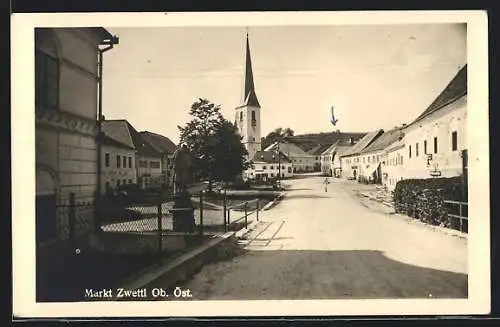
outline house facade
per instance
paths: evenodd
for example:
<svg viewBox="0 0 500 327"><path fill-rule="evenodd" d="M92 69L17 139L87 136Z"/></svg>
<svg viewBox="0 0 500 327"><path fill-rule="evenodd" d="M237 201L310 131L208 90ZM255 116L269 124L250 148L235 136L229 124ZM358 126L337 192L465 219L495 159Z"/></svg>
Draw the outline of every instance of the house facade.
<svg viewBox="0 0 500 327"><path fill-rule="evenodd" d="M127 120L106 120L102 122L103 130L107 136L136 150L135 156L136 160L135 164L136 176L136 182L141 188L158 187L163 185L162 166L161 164L163 155L147 142L133 126Z"/></svg>
<svg viewBox="0 0 500 327"><path fill-rule="evenodd" d="M404 139L397 141L390 145L383 151L382 158L382 183L385 188L389 191L393 191L395 188L397 182L404 179L405 173L405 148Z"/></svg>
<svg viewBox="0 0 500 327"><path fill-rule="evenodd" d="M286 179L293 176L292 162L282 153L280 153L280 158L278 158L278 152L274 151L258 151L254 156L250 168L244 171L243 176L243 180L259 180L264 181L276 179L280 176L281 179Z"/></svg>
<svg viewBox="0 0 500 327"><path fill-rule="evenodd" d="M368 155L362 155L361 152L375 141L379 137L385 132L381 129L366 134L365 136L349 149L343 153L340 159L341 161L341 173L343 178L350 179L358 180L363 170L366 170L366 163ZM362 158L366 161L363 164ZM371 155L370 158L371 161Z"/></svg>
<svg viewBox="0 0 500 327"><path fill-rule="evenodd" d="M282 153L291 161L293 173L299 173L312 172L315 170L316 160L316 156L306 152L301 148L295 144L290 142L280 142L279 144L276 142L266 148L264 151L278 151L278 149Z"/></svg>
<svg viewBox="0 0 500 327"><path fill-rule="evenodd" d="M173 187L173 156L178 147L169 139L169 138L159 134L147 131L140 132L141 137L153 147L156 151L162 155L161 162L161 177L164 184L169 187ZM150 172L154 175L157 172Z"/></svg>
<svg viewBox="0 0 500 327"><path fill-rule="evenodd" d="M465 65L424 112L405 129L406 160L404 165L406 178L452 177L461 175L467 156L467 65Z"/></svg>
<svg viewBox="0 0 500 327"><path fill-rule="evenodd" d="M56 207L68 203L70 193L74 193L76 201L93 201L97 190L97 109L98 97L97 93L98 83L98 45L105 40L110 40L114 38L109 32L102 28L36 28L35 33L35 95L36 185L36 209L37 244L68 238L68 215ZM76 233L86 233L93 229L93 214L90 206L88 210L79 212L79 224Z"/></svg>
<svg viewBox="0 0 500 327"><path fill-rule="evenodd" d="M102 166L101 171L102 175L101 182L102 183L101 190L102 194L108 194L115 189L125 185L137 183L136 156L136 149L128 145L115 140L109 137L104 134L102 138L102 145L101 149L102 153Z"/></svg>
<svg viewBox="0 0 500 327"><path fill-rule="evenodd" d="M403 139L404 135L400 126L388 131L385 131L368 146L360 151L359 156L359 163L360 168L359 172L359 176L362 181L379 184L383 184L383 168L384 150L395 142Z"/></svg>
<svg viewBox="0 0 500 327"><path fill-rule="evenodd" d="M324 151L320 156L320 165L321 173L326 176L333 176L333 162L335 155L335 151L337 144L333 144Z"/></svg>

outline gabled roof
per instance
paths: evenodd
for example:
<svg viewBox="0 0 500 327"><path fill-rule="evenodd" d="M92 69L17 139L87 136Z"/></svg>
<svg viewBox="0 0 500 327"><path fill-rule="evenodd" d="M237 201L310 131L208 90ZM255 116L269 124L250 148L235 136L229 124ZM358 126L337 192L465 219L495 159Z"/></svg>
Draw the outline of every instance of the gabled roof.
<svg viewBox="0 0 500 327"><path fill-rule="evenodd" d="M278 156L276 151L257 151L252 159L252 162L256 163L260 162L269 163L289 163L291 162L287 156L280 152L280 157L278 160Z"/></svg>
<svg viewBox="0 0 500 327"><path fill-rule="evenodd" d="M312 156L306 152L301 148L293 143L288 143L280 142L279 146L280 150L280 151L289 156ZM270 151L277 150L278 146L278 145L277 141L266 148L265 147L264 151Z"/></svg>
<svg viewBox="0 0 500 327"><path fill-rule="evenodd" d="M319 144L307 152L312 155L316 155L315 156L323 154L327 149L333 146L333 144L329 143L325 143L327 144Z"/></svg>
<svg viewBox="0 0 500 327"><path fill-rule="evenodd" d="M128 145L112 138L103 133L101 136L101 140L102 144L131 150L136 150L135 147Z"/></svg>
<svg viewBox="0 0 500 327"><path fill-rule="evenodd" d="M334 152L335 152L335 150L337 146L337 142L331 145L325 150L320 154L322 155L328 155Z"/></svg>
<svg viewBox="0 0 500 327"><path fill-rule="evenodd" d="M156 151L166 154L173 154L177 148L177 146L167 137L152 132L146 131L142 131L138 134L140 134L142 138L148 142Z"/></svg>
<svg viewBox="0 0 500 327"><path fill-rule="evenodd" d="M371 144L359 152L362 154L374 152L378 151L382 151L395 142L403 138L404 135L401 128L396 128L385 132L371 143Z"/></svg>
<svg viewBox="0 0 500 327"><path fill-rule="evenodd" d="M467 64L465 64L458 72L454 77L439 95L435 99L424 112L413 121L412 124L422 119L439 110L449 104L452 103L467 94Z"/></svg>
<svg viewBox="0 0 500 327"><path fill-rule="evenodd" d="M374 140L378 138L378 137L384 133L383 129L378 129L380 130L373 131L368 133L348 151L341 156L350 156L358 154L364 149L374 142Z"/></svg>
<svg viewBox="0 0 500 327"><path fill-rule="evenodd" d="M349 139L339 139L322 153L322 155L328 155L332 153L336 153L338 155L341 149L344 151L351 148L355 145L351 145L351 143Z"/></svg>
<svg viewBox="0 0 500 327"><path fill-rule="evenodd" d="M102 128L104 132L107 136L127 145L133 147L138 151L138 155L150 156L155 157L161 157L161 155L158 151L142 138L138 131L126 120L106 120L102 122Z"/></svg>

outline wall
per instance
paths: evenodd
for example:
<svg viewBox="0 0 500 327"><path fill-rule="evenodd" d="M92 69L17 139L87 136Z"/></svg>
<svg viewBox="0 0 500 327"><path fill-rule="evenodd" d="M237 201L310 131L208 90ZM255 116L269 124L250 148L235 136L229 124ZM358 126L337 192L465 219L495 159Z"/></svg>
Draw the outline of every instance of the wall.
<svg viewBox="0 0 500 327"><path fill-rule="evenodd" d="M97 111L97 45L98 41L92 33L85 29L43 29L37 31L36 48L48 54L57 59L58 67L58 108L54 110L36 106L36 126L35 131L36 147L37 195L49 193L53 189L52 193L56 195L58 204L67 204L71 192L75 192L77 202L83 202L92 201L97 190L97 147L96 143L97 127L96 121ZM84 227L77 226L77 233L80 234L92 228L92 209L81 214L80 221ZM62 231L67 231L67 214L62 214L59 209L56 219L59 238L68 237Z"/></svg>
<svg viewBox="0 0 500 327"><path fill-rule="evenodd" d="M467 117L467 97L465 96L457 101L441 109L430 117L428 117L414 125L409 126L405 132L405 136L404 140L406 147L404 170L405 170L405 178L431 178L430 171L436 168L442 173L441 177L451 177L460 175L462 171L462 160L460 155L462 149L467 149L467 137L466 133L467 129L466 123ZM452 131L457 131L457 151L452 151ZM427 140L427 153L432 154L432 160L428 166L427 157L424 152L424 140ZM437 137L438 143L437 153L434 153L433 142L433 137ZM416 155L416 144L419 143L419 156ZM412 155L409 159L409 149L411 145L412 151Z"/></svg>
<svg viewBox="0 0 500 327"><path fill-rule="evenodd" d="M109 183L110 188L115 188L117 185L117 180L120 180L120 185L123 185L123 180L125 180L126 184L133 183L137 183L137 176L135 150L118 147L110 145L102 145L102 184L101 188L103 195L106 191L106 183ZM106 154L109 154L109 167L106 167ZM120 168L117 167L117 155L120 155ZM126 156L126 167L123 166L123 157ZM131 167L129 167L129 157L130 159Z"/></svg>
<svg viewBox="0 0 500 327"><path fill-rule="evenodd" d="M374 165L380 164L382 160L383 150L379 150L381 151L377 151L368 153L361 153L359 157L359 163L360 168L359 171L359 175L367 177L368 172L367 169L371 169Z"/></svg>
<svg viewBox="0 0 500 327"><path fill-rule="evenodd" d="M388 191L393 191L398 181L403 179L405 175L405 159L404 155L406 152L406 147L400 148L389 151L385 151L382 157L382 184L386 187Z"/></svg>
<svg viewBox="0 0 500 327"><path fill-rule="evenodd" d="M321 155L320 159L321 165L321 172L324 174L330 174L331 171L333 174L333 160L335 156L331 153L329 154Z"/></svg>
<svg viewBox="0 0 500 327"><path fill-rule="evenodd" d="M243 137L242 142L249 153L248 157L251 159L257 151L261 151L261 131L260 108L249 106L244 106L236 109L235 118L239 133ZM252 111L255 111L255 126L252 125L252 119L251 115ZM242 119L240 119L240 114L242 115Z"/></svg>
<svg viewBox="0 0 500 327"><path fill-rule="evenodd" d="M153 182L154 183L162 183L162 173L161 158L159 157L146 156L142 155L137 155L136 158L137 175L137 179L139 184L144 187L148 184ZM159 168L151 168L151 162L155 162L159 163ZM140 162L144 162L148 162L145 167L140 164Z"/></svg>
<svg viewBox="0 0 500 327"><path fill-rule="evenodd" d="M289 178L293 176L293 171L291 163L281 163L281 172L278 168L278 164L262 163L254 163L253 168L249 169L244 172L244 179L255 179L257 174L264 174L268 176L268 178L278 177L277 176L279 172L285 176L281 178ZM289 167L291 171L289 173ZM270 168L273 167L273 169Z"/></svg>

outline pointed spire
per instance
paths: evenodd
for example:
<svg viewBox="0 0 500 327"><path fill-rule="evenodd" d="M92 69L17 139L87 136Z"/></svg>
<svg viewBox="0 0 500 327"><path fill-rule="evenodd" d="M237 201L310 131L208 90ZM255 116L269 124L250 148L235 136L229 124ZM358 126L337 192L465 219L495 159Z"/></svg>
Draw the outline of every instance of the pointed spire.
<svg viewBox="0 0 500 327"><path fill-rule="evenodd" d="M249 43L248 32L247 28L246 41L246 61L245 74L244 97L244 105L252 106L260 108L260 105L256 95L253 77L253 73L252 69L250 49Z"/></svg>

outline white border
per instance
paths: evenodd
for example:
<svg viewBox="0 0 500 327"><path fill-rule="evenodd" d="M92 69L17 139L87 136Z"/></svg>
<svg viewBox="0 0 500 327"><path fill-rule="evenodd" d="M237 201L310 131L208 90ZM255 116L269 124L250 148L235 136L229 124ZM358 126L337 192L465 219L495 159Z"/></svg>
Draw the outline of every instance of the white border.
<svg viewBox="0 0 500 327"><path fill-rule="evenodd" d="M396 11L382 12L285 12L211 13L115 13L13 14L11 34L12 54L12 185L13 286L13 312L15 317L109 317L132 316L138 317L155 316L249 316L402 315L486 314L490 311L489 163L487 14L483 11L426 11L414 12ZM333 300L275 301L226 301L150 302L35 303L35 289L34 266L35 262L34 199L35 190L34 129L34 89L28 86L34 85L34 51L33 30L35 26L56 27L100 26L107 27L226 26L359 25L396 24L458 23L465 21L468 25L467 43L469 92L468 99L469 178L469 211L472 218L469 228L468 248L469 252L469 298L454 300Z"/></svg>

